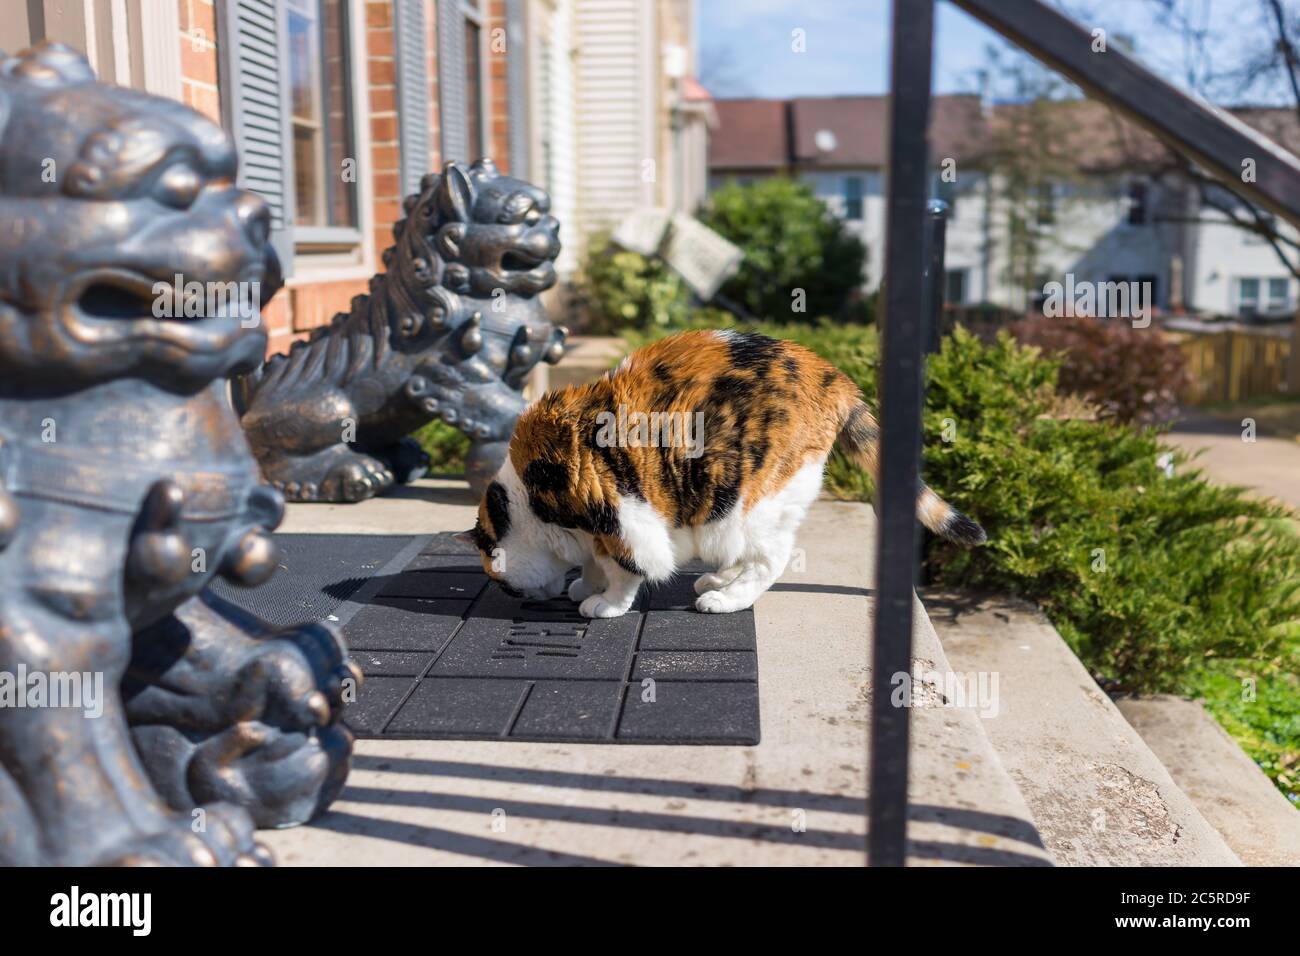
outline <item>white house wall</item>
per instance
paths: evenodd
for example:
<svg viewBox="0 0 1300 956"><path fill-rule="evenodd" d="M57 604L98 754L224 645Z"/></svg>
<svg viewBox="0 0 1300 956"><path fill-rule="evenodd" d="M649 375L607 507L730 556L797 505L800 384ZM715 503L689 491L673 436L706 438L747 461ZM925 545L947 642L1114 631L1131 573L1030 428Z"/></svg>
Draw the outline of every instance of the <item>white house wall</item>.
<svg viewBox="0 0 1300 956"><path fill-rule="evenodd" d="M1295 303L1295 282L1267 242L1227 223L1221 221L1201 225L1197 228L1193 262L1189 262L1189 307L1213 314L1235 313L1238 306L1236 280L1240 278L1283 278L1288 280L1291 303ZM1202 211L1203 218L1221 218L1216 214ZM1295 230L1285 229L1293 238Z"/></svg>
<svg viewBox="0 0 1300 956"><path fill-rule="evenodd" d="M572 0L574 8L575 86L575 116L578 187L577 225L584 236L596 231L612 229L634 207L655 202L655 177L663 172L654 168L653 117L653 8L648 0Z"/></svg>
<svg viewBox="0 0 1300 956"><path fill-rule="evenodd" d="M1045 227L1045 237L1039 248L1039 270L1045 281L1105 283L1116 277L1157 276L1155 307L1166 310L1179 299L1192 312L1232 315L1238 309L1237 278L1259 278L1263 289L1269 278L1288 278L1290 303L1295 303L1296 286L1267 243L1223 222L1189 224L1177 220L1188 215L1220 220L1218 213L1185 209L1187 191L1180 181L1148 182L1148 221L1130 225L1128 190L1132 176L1097 177L1081 184L1058 186L1054 224ZM1008 216L1005 202L1000 199L1002 183L993 180L991 213L987 198L990 186L982 173L967 173L956 186L955 209L946 228L946 269L966 271L966 304L985 302L1017 309L1028 306L1030 297L1009 282ZM885 215L884 182L880 170L872 168L802 171L797 174L838 218L845 218L845 179L855 175L863 180L863 218L844 223L867 247L865 288L876 289L883 273ZM730 181L754 181L771 174L763 171L712 171L708 180L712 191ZM1174 296L1170 285L1179 275L1173 264L1177 256L1182 258L1181 294Z"/></svg>

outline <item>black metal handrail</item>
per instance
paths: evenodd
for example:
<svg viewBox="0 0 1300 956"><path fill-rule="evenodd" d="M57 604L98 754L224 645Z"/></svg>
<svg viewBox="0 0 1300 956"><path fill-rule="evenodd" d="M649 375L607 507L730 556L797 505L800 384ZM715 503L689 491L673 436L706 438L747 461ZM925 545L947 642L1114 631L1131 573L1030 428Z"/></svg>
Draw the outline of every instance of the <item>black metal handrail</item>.
<svg viewBox="0 0 1300 956"><path fill-rule="evenodd" d="M900 866L905 862L910 707L893 705L896 678L911 672L916 542L915 498L920 468L923 356L928 318L936 322L943 294L943 221L925 208L929 174L926 137L931 103L931 75L935 0L893 0L885 270L880 394L882 443L878 496L878 533L874 625L868 814L868 864ZM1300 227L1300 160L1223 110L1182 92L1113 45L1103 53L1093 51L1093 33L1040 0L949 0L1164 141L1171 149L1219 177L1228 189ZM1254 177L1242 177L1243 161L1253 160Z"/></svg>
<svg viewBox="0 0 1300 956"><path fill-rule="evenodd" d="M916 533L915 503L920 474L922 381L926 206L929 178L927 136L931 99L931 70L934 0L896 0L893 6L884 300L883 349L879 392L881 399L881 461L878 490L878 534L873 655L869 789L868 854L869 864L901 866L905 860L910 708L893 706L894 676L911 672Z"/></svg>

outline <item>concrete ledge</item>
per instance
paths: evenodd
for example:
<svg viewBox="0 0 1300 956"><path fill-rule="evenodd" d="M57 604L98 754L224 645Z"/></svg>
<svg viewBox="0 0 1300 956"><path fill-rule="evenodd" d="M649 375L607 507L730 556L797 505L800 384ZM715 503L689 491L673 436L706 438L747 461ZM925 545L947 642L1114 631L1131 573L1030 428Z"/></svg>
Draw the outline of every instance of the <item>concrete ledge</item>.
<svg viewBox="0 0 1300 956"><path fill-rule="evenodd" d="M1167 768L1173 778L1234 851L1247 865L1300 867L1300 812L1284 797L1199 702L1168 695L1144 697L1122 697L1115 701L1118 709Z"/></svg>
<svg viewBox="0 0 1300 956"><path fill-rule="evenodd" d="M927 591L922 594L952 665L958 672L982 672L998 678L998 712L983 721L983 727L1025 800L1053 858L1062 865L1166 866L1240 865L1240 861L1094 681L1048 621L1031 604L1000 599L975 599L954 592Z"/></svg>
<svg viewBox="0 0 1300 956"><path fill-rule="evenodd" d="M332 810L309 827L262 834L282 863L310 865L463 865L467 864L596 865L862 865L865 851L868 656L875 532L872 509L862 504L817 501L797 542L804 555L756 606L762 742L754 747L532 744L489 741L361 741L348 785ZM925 864L1044 864L1048 862L1023 802L971 711L929 705L913 710L911 862ZM398 533L465 529L472 523L475 502L459 482L422 481L385 499L354 506L290 505L283 531ZM917 656L928 671L947 668L942 651L923 613L917 616Z"/></svg>

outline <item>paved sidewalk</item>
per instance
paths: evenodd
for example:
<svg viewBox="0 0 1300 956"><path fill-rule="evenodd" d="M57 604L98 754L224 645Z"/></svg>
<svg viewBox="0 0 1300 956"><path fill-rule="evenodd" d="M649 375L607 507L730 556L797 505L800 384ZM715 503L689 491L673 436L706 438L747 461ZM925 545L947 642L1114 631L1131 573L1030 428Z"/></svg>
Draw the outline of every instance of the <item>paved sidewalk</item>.
<svg viewBox="0 0 1300 956"><path fill-rule="evenodd" d="M798 542L806 554L803 570L791 570L756 606L762 741L756 747L587 745L477 741L360 741L348 786L331 811L309 827L262 834L282 864L367 865L561 864L862 865L865 847L868 622L874 516L867 505L819 500L812 509ZM914 710L913 824L910 832L915 862L1040 863L1046 861L1023 804L984 738L973 711ZM281 530L288 532L402 533L459 530L472 525L475 502L458 482L424 481L386 498L359 505L293 505ZM927 667L947 668L927 618L919 613L917 655Z"/></svg>
<svg viewBox="0 0 1300 956"><path fill-rule="evenodd" d="M1189 453L1205 450L1191 465L1203 470L1209 478L1221 484L1246 486L1260 496L1269 497L1300 510L1300 442L1278 437L1256 435L1253 442L1243 441L1240 423L1200 417L1190 417L1179 423L1163 440Z"/></svg>

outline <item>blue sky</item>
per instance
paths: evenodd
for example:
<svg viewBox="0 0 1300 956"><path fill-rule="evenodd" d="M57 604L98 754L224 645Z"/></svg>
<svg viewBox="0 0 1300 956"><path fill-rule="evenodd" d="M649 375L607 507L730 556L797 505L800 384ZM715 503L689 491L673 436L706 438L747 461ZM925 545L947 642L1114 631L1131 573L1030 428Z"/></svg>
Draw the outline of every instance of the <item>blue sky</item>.
<svg viewBox="0 0 1300 956"><path fill-rule="evenodd" d="M777 97L885 92L887 86L889 2L885 0L697 0L701 76L715 95ZM1177 82L1186 65L1182 45L1169 30L1156 27L1151 0L1055 0L1087 24L1131 36L1139 56ZM988 44L1005 45L998 36L948 3L940 0L937 11L935 89L939 92L971 91L977 88L976 71L985 63ZM1256 23L1258 0L1186 0L1211 29L1209 46L1226 58L1238 50ZM805 30L806 53L791 51L793 30ZM1251 98L1256 101L1270 98L1257 92Z"/></svg>

